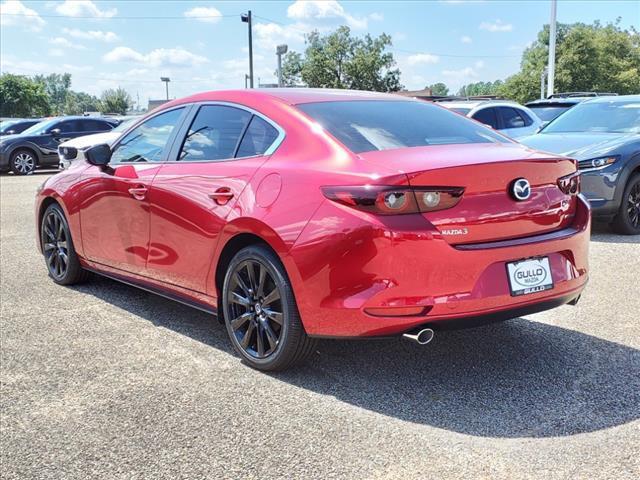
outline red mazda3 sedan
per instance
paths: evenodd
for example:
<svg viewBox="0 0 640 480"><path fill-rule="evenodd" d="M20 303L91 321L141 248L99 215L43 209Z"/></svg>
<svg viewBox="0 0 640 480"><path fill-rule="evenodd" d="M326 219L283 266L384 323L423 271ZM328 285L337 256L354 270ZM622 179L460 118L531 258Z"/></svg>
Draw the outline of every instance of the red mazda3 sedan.
<svg viewBox="0 0 640 480"><path fill-rule="evenodd" d="M514 317L576 302L586 282L590 218L589 206L579 193L579 181L574 160L528 149L478 123L436 105L391 95L360 92L302 89L209 92L167 103L130 127L114 144L94 146L68 169L48 179L37 194L36 213L40 245L50 276L56 283L67 285L85 280L92 271L151 291L215 314L224 322L235 350L253 367L265 370L285 369L311 353L317 337L365 337L403 335L426 344L437 329L465 327Z"/></svg>

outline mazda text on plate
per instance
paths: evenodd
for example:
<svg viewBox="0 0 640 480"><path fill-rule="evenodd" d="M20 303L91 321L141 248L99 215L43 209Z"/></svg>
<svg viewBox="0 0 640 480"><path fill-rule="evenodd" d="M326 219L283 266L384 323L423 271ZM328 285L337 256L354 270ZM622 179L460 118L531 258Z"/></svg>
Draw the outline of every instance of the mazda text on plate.
<svg viewBox="0 0 640 480"><path fill-rule="evenodd" d="M46 181L37 194L36 215L40 246L51 279L64 286L87 280L92 271L213 313L225 324L233 347L248 364L261 370L278 370L292 366L313 352L317 338L405 336L426 344L438 330L474 326L537 312L577 301L587 281L590 206L581 195L575 160L529 149L474 121L434 104L392 95L337 90L273 89L211 92L169 102L131 125L114 143L92 146L82 159Z"/></svg>

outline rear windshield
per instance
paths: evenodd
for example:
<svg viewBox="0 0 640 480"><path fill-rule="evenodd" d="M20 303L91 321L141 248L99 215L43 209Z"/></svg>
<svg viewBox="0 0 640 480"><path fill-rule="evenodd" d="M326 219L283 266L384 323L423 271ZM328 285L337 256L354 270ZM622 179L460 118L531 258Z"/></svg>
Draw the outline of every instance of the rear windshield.
<svg viewBox="0 0 640 480"><path fill-rule="evenodd" d="M508 140L490 129L451 111L427 102L415 101L370 101L344 101L301 104L296 106L317 122L354 153L410 147L416 147L434 145L484 143L508 143Z"/></svg>
<svg viewBox="0 0 640 480"><path fill-rule="evenodd" d="M568 106L562 105L555 106L543 105L538 106L534 105L527 106L544 122L548 122L554 119L566 111L573 107L573 105Z"/></svg>

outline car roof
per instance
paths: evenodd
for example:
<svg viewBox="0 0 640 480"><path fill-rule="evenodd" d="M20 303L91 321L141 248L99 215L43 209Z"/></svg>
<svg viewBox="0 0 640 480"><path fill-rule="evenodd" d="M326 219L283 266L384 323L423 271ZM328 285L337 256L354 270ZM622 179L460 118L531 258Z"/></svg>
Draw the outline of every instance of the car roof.
<svg viewBox="0 0 640 480"><path fill-rule="evenodd" d="M291 105L310 103L336 101L371 100L396 101L419 101L414 99L393 94L354 90L299 88L261 88L256 89L208 91L173 101L161 105L160 109L187 103L207 101L238 101L245 100L252 103L260 103L261 100L272 99Z"/></svg>
<svg viewBox="0 0 640 480"><path fill-rule="evenodd" d="M435 102L438 104L448 108L468 108L472 110L481 106L497 106L518 107L522 108L523 106L514 101L506 100L490 100L474 100L452 101L443 101Z"/></svg>
<svg viewBox="0 0 640 480"><path fill-rule="evenodd" d="M591 98L585 101L585 103L625 103L630 101L633 102L640 102L640 95L622 95L620 96L609 96L597 97Z"/></svg>
<svg viewBox="0 0 640 480"><path fill-rule="evenodd" d="M525 106L529 107L536 106L572 106L597 97L566 97L562 98L552 98L540 99L532 101L526 103Z"/></svg>

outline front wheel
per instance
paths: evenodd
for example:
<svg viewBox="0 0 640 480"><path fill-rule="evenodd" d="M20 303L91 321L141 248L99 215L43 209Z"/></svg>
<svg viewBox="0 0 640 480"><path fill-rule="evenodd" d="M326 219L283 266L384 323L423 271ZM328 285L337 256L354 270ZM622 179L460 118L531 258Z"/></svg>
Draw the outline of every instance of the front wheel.
<svg viewBox="0 0 640 480"><path fill-rule="evenodd" d="M62 208L56 204L51 204L46 210L43 216L40 230L42 250L50 277L57 283L63 285L72 285L86 280L90 273L82 268L75 250L68 225Z"/></svg>
<svg viewBox="0 0 640 480"><path fill-rule="evenodd" d="M234 256L227 270L223 286L222 303L226 327L234 348L249 365L257 369L267 371L284 370L303 360L313 351L315 340L307 336L302 324L288 276L278 257L268 247L261 245L255 245L243 249Z"/></svg>
<svg viewBox="0 0 640 480"><path fill-rule="evenodd" d="M17 175L27 175L32 174L36 167L36 160L35 156L31 151L22 149L18 150L11 155L10 164L11 170Z"/></svg>
<svg viewBox="0 0 640 480"><path fill-rule="evenodd" d="M621 204L618 213L615 218L612 225L614 230L618 233L629 235L633 235L640 234L640 174L634 174L629 180L624 191Z"/></svg>

